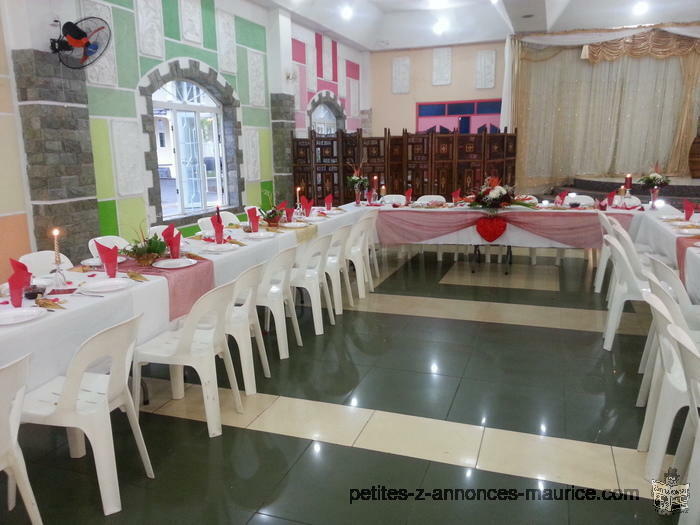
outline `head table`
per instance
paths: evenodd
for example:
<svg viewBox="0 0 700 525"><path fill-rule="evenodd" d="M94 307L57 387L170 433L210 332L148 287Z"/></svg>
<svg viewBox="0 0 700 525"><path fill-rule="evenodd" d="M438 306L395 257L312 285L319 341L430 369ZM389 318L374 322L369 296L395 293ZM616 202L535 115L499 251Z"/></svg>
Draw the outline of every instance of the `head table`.
<svg viewBox="0 0 700 525"><path fill-rule="evenodd" d="M146 282L133 282L124 290L95 297L75 294L55 296L65 300L64 310L51 311L31 323L0 327L0 366L30 352L33 354L28 383L30 390L65 372L72 357L83 341L102 330L138 314L143 314L137 340L142 343L173 327L171 311L173 298L167 279L159 274L148 274ZM354 224L369 210L378 209L377 231L380 241L386 245L410 243L488 245L476 230L477 220L490 216L486 211L461 208L427 209L357 206L349 203L341 208L346 212L325 219L309 227L314 235L327 235L342 227ZM503 233L493 244L527 247L582 248L598 248L603 238L596 213L590 210L510 210L499 211L498 216L508 224ZM265 240L252 240L241 229L229 231L231 238L246 244L226 252L212 255L206 251L210 244L201 240L188 239L185 251L199 255L210 261L213 269L213 282L208 286L217 286L232 281L246 269L269 260L282 250L299 245L309 239L309 235L300 235L301 230L284 230ZM658 219L659 212L636 212L611 209L611 213L642 242L652 246L673 262L676 244L674 233L667 224ZM686 251L685 270L686 280L694 300L700 303L700 250L691 248ZM107 278L103 272L86 273L68 272L67 277L74 288L84 281ZM666 230L656 234L649 225ZM25 300L25 306L32 306L32 302ZM667 207L665 213L677 211ZM0 309L12 307L0 304ZM187 272L183 269L172 272Z"/></svg>

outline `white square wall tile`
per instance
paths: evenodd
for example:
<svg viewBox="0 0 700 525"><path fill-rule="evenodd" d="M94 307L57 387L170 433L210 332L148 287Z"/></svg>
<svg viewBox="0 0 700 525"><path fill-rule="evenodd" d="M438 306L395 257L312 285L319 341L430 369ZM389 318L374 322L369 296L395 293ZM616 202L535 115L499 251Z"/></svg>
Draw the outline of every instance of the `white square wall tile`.
<svg viewBox="0 0 700 525"><path fill-rule="evenodd" d="M467 467L475 467L483 432L483 427L426 418L386 412L376 411L356 441L354 446L361 448Z"/></svg>

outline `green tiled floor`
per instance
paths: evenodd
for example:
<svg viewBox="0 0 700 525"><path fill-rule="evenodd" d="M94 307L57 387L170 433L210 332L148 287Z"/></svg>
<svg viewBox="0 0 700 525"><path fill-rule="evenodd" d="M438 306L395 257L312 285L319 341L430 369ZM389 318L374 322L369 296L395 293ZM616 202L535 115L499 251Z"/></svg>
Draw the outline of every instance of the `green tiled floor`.
<svg viewBox="0 0 700 525"><path fill-rule="evenodd" d="M320 525L335 524L405 524L452 523L507 524L675 523L675 519L661 518L656 515L649 500L632 502L454 501L367 501L350 503L350 490L382 485L389 488L424 489L517 488L564 488L553 483L481 471L388 454L224 426L222 437L209 439L205 423L142 413L141 423L156 475L153 481L145 477L124 415L116 411L112 417L123 511L105 518L102 513L98 487L91 455L78 460L69 458L63 430L27 425L22 427L20 441L27 458L29 474L43 518L46 524L219 524L281 525L291 523ZM6 483L3 475L0 479L0 522L9 525L25 524L27 520L21 499L13 512L6 510Z"/></svg>

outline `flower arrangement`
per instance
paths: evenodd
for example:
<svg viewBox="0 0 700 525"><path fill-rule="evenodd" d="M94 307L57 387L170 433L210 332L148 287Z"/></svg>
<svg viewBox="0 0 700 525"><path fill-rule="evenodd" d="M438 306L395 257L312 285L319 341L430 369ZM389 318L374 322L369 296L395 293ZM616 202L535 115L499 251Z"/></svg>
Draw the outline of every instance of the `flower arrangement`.
<svg viewBox="0 0 700 525"><path fill-rule="evenodd" d="M656 187L661 188L666 186L670 184L670 178L666 176L659 173L662 170L657 162L651 169L650 173L641 177L638 181L645 189L650 190Z"/></svg>
<svg viewBox="0 0 700 525"><path fill-rule="evenodd" d="M533 207L532 203L516 199L514 188L510 186L500 184L500 179L496 177L488 177L487 182L475 196L473 200L469 205L471 207L477 207L495 210L514 205L518 205L528 207Z"/></svg>
<svg viewBox="0 0 700 525"><path fill-rule="evenodd" d="M351 187L356 191L363 191L368 189L369 185L369 181L367 177L363 177L362 174L363 165L365 161L364 155L358 166L352 161L348 161L348 165L353 171L353 175L347 178L347 184Z"/></svg>
<svg viewBox="0 0 700 525"><path fill-rule="evenodd" d="M167 248L167 244L161 238L154 234L152 237L146 237L146 234L141 230L139 233L139 239L133 241L131 245L121 250L121 254L128 256L136 260L139 265L144 266L149 266L159 258L163 256Z"/></svg>
<svg viewBox="0 0 700 525"><path fill-rule="evenodd" d="M262 219L267 222L268 226L278 226L280 221L282 217L285 213L283 209L273 208L267 211L263 211Z"/></svg>

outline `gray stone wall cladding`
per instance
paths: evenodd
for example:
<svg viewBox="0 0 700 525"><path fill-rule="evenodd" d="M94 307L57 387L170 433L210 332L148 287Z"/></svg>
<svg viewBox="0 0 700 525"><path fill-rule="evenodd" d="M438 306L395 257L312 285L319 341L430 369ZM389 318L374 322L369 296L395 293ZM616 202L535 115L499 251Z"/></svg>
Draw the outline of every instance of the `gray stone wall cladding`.
<svg viewBox="0 0 700 525"><path fill-rule="evenodd" d="M162 222L163 218L162 213L157 154L153 113L152 94L166 84L174 80L184 80L196 83L202 87L222 105L223 121L223 137L229 186L229 205L227 209L236 212L242 211L241 195L244 190L244 180L239 175L243 155L239 147L239 137L242 132L241 124L236 117L236 109L241 103L235 98L233 88L227 83L222 83L217 72L207 66L200 67L199 61L189 59L187 67L183 68L179 60L168 63L168 72L163 74L157 69L148 74L145 85L143 81L138 93L146 99L146 114L141 115L142 130L149 135L150 151L145 153L146 169L153 173L153 185L149 190L149 204L156 208L156 222ZM195 223L198 218L210 215L210 212L198 215L190 215L167 220L179 226Z"/></svg>
<svg viewBox="0 0 700 525"><path fill-rule="evenodd" d="M60 64L55 55L37 50L13 50L12 55L18 98L21 104L19 111L27 163L27 173L31 201L54 201L50 204L33 204L34 232L39 250L53 248L49 232L54 227L60 227L66 232L61 250L75 262L88 255L87 241L100 234L93 155L89 127L85 73L81 70L72 70Z"/></svg>
<svg viewBox="0 0 700 525"><path fill-rule="evenodd" d="M311 117L315 109L322 104L328 106L328 107L336 117L337 130L345 130L346 116L342 107L339 102L332 93L326 92L322 92L316 95L311 101L307 113L310 123L311 121Z"/></svg>

